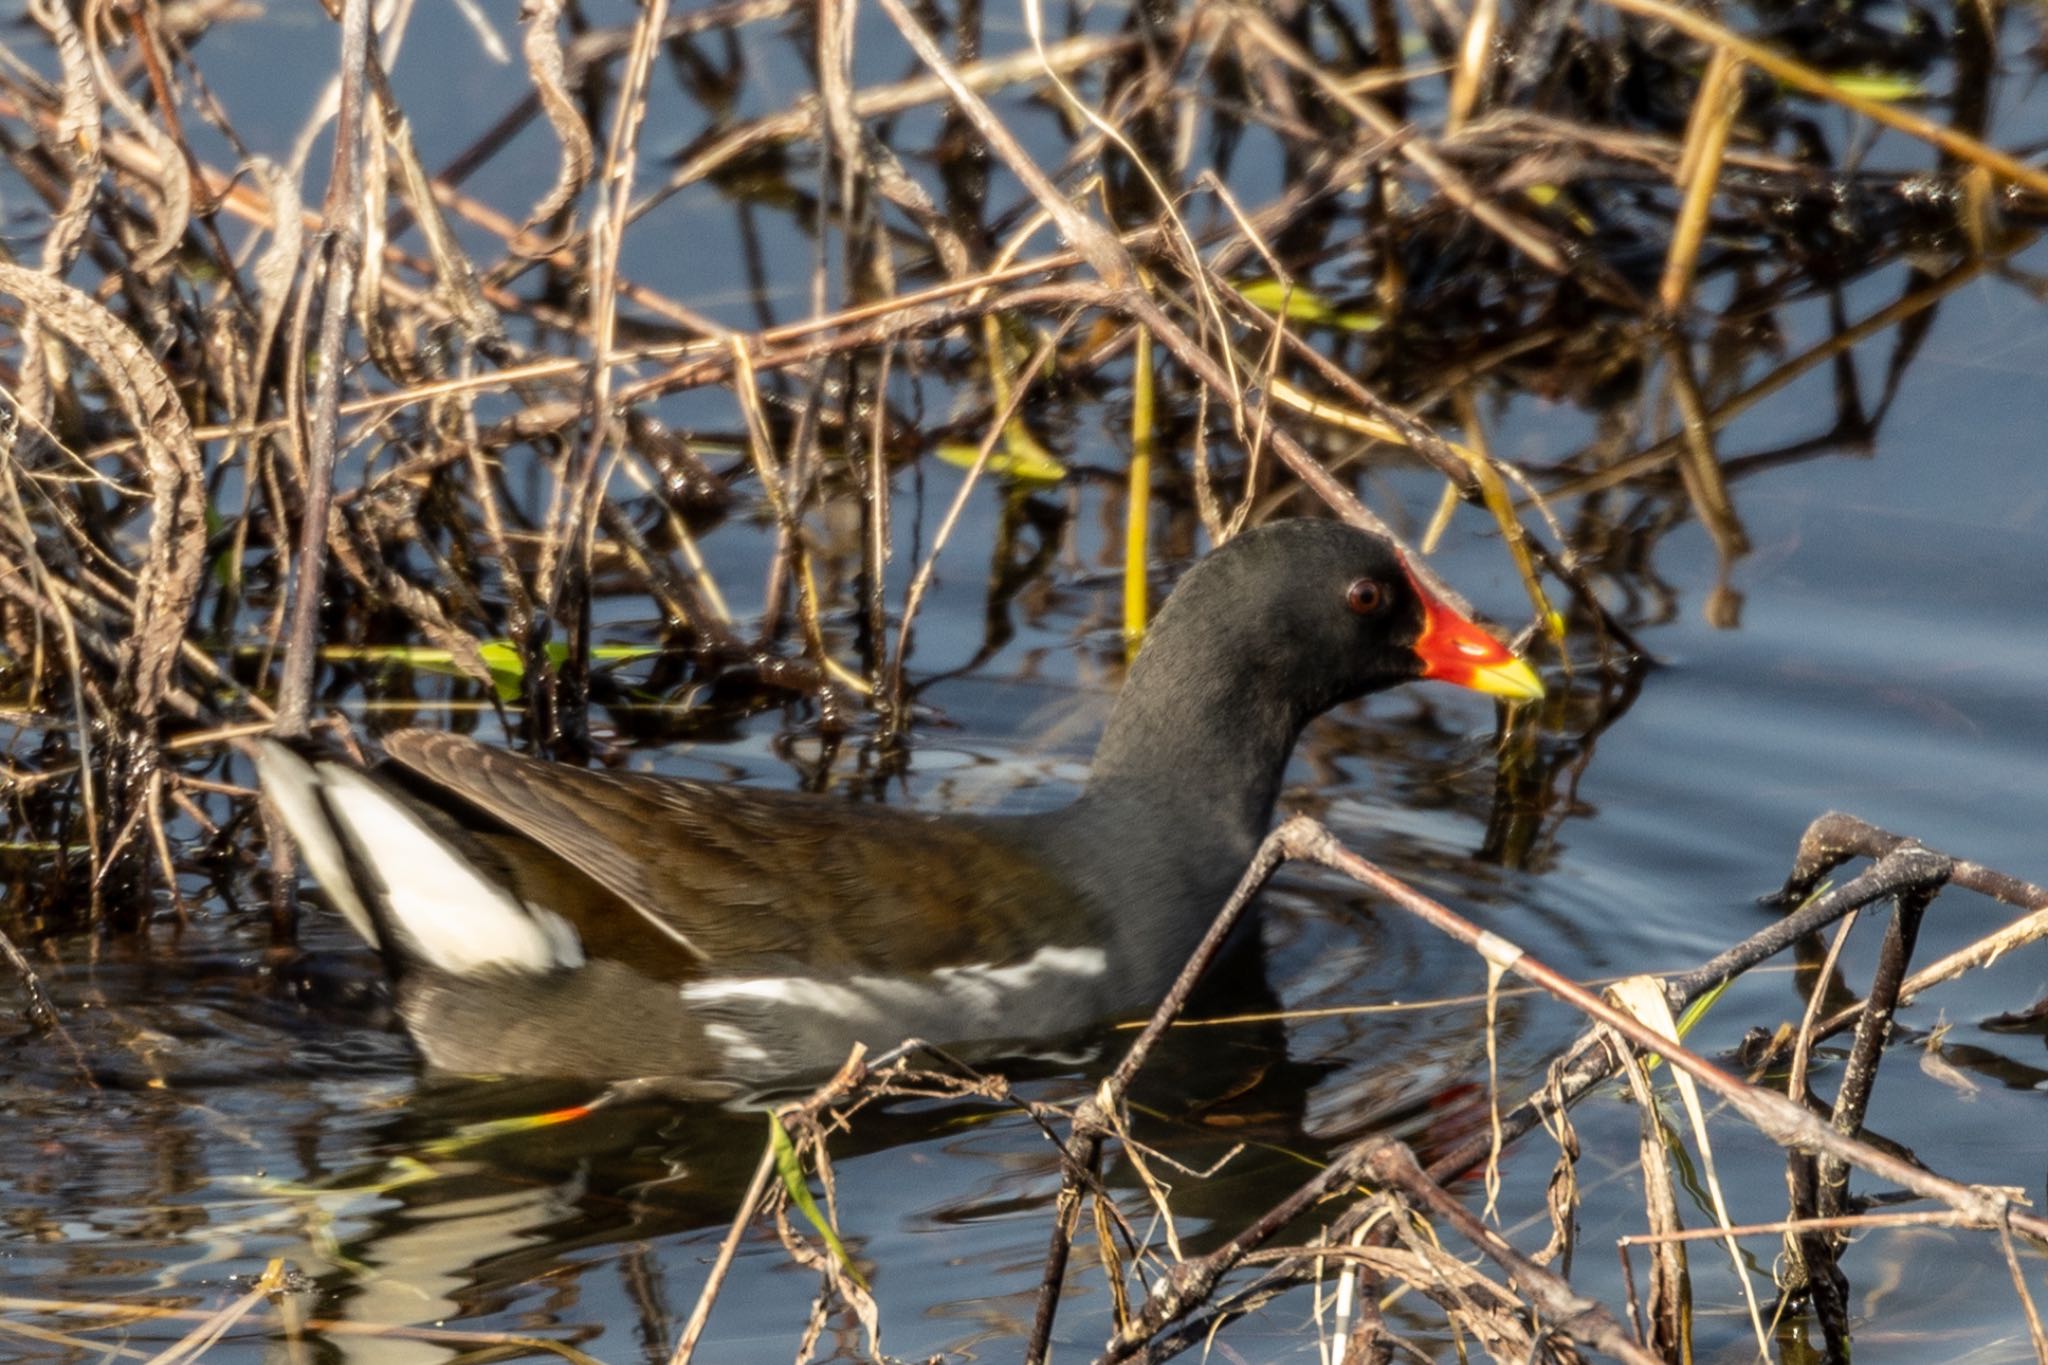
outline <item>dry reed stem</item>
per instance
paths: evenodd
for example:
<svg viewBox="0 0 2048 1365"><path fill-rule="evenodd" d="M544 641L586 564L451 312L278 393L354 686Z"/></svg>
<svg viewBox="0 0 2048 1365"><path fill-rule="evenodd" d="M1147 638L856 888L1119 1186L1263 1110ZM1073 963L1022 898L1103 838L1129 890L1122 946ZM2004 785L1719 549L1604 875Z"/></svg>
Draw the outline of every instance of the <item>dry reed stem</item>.
<svg viewBox="0 0 2048 1365"><path fill-rule="evenodd" d="M1496 30L1499 24L1500 0L1476 0L1459 46L1459 53L1445 110L1444 135L1454 137L1477 111L1482 93L1492 72Z"/></svg>
<svg viewBox="0 0 2048 1365"><path fill-rule="evenodd" d="M352 304L365 230L360 181L370 37L369 0L343 0L341 88L332 167L323 212L326 268L313 399L306 421L307 460L301 477L304 503L290 616L290 641L286 648L278 701L281 734L292 739L307 734L319 602L323 585L328 541L328 517L337 451L344 332ZM307 272L302 299L309 299L314 276Z"/></svg>
<svg viewBox="0 0 2048 1365"><path fill-rule="evenodd" d="M527 1334L402 1325L366 1323L345 1319L312 1317L298 1324L303 1330L335 1335L435 1343L478 1350L494 1348L544 1352L577 1365L602 1365L592 1357L565 1343ZM100 1301L52 1297L0 1296L0 1312L79 1314L112 1317L124 1324L140 1321L211 1322L218 1316L216 1311L171 1308L120 1301Z"/></svg>
<svg viewBox="0 0 2048 1365"><path fill-rule="evenodd" d="M1345 850L1314 822L1294 816L1270 837L1218 919L1225 928L1281 861L1291 857L1321 863L1374 887L1453 937L1477 947L1490 963L1518 973L1598 1018L1604 1028L1623 1018L1629 1026L1617 1029L1637 1047L1650 1047L1684 1073L1722 1095L1732 1107L1779 1144L1855 1164L1950 1206L1938 1219L1944 1225L2023 1231L2039 1240L2048 1222L2017 1210L2011 1193L1963 1187L1841 1134L1776 1095L1746 1086L1672 1043L1666 1030L1648 1029L1553 975L1496 936L1473 927ZM1229 1307L1207 1321L1159 1335L1168 1324L1200 1305L1231 1264L1277 1264L1280 1273L1331 1251L1261 1253L1256 1248L1276 1221L1284 1221L1305 1206L1298 1193L1198 1265L1181 1265L1129 1330L1120 1334L1105 1360L1162 1358L1145 1343L1159 1341L1167 1354L1219 1325ZM1794 874L1809 881L1842 857L1917 855L1917 847L1841 816L1818 821ZM1089 1113L1113 1112L1120 1095L1115 1074L1095 1101L1077 1113L1067 1148L1069 1179L1059 1207L1079 1200L1072 1176L1093 1169L1106 1128ZM1052 1272L1063 1260L1070 1224L1058 1215L1031 1349L1035 1358L1048 1334L1058 1283ZM1785 1227L1805 1232L1849 1228L1854 1219L1790 1220L1788 1224L1736 1227L1723 1213L1719 1227L1697 1235L1722 1239ZM2016 901L2039 890L1972 865L1969 875L1979 888L1994 887ZM1671 1245L1694 1237L1675 1229L1626 1240L1621 1248L1625 1272L1629 1244ZM1311 1184L1321 1191L1349 1176L1342 1155ZM1331 1229L1339 1241L1352 1237L1364 1224L1349 1214ZM1438 1168L1453 1172L1479 1157L1455 1153ZM1147 1029L1159 1029L1177 1006L1170 996ZM1558 1103L1568 1103L1561 1072L1552 1077ZM1199 951L1188 970L1197 971L1205 960ZM1235 1298L1261 1294L1257 1284ZM1185 974L1175 991L1191 983Z"/></svg>
<svg viewBox="0 0 2048 1365"><path fill-rule="evenodd" d="M2048 1218L2014 1212L2009 1193L1954 1182L1872 1145L1837 1132L1780 1095L1751 1086L1695 1054L1669 1042L1490 931L1482 930L1346 849L1320 827L1297 816L1281 829L1296 828L1289 845L1295 856L1332 868L1386 895L1390 901L1492 961L1496 961L1644 1049L1655 1052L1719 1096L1774 1142L1789 1148L1823 1153L1964 1213L1983 1228L2011 1224L2033 1237L2048 1239Z"/></svg>
<svg viewBox="0 0 2048 1365"><path fill-rule="evenodd" d="M1809 1231L1838 1232L1851 1235L1870 1230L1915 1227L1961 1228L1969 1226L1962 1215L1950 1210L1868 1212L1822 1219L1786 1219L1767 1222L1680 1230L1667 1233L1627 1234L1616 1239L1617 1245L1626 1248L1666 1241L1720 1240L1726 1236L1747 1237L1774 1237Z"/></svg>
<svg viewBox="0 0 2048 1365"><path fill-rule="evenodd" d="M760 1205L775 1167L773 1143L764 1143L762 1153L700 1292L669 1361L671 1365L687 1365L693 1357L741 1240Z"/></svg>
<svg viewBox="0 0 2048 1365"><path fill-rule="evenodd" d="M1561 275L1572 273L1565 254L1544 232L1513 216L1477 190L1437 154L1408 135L1386 111L1334 81L1325 68L1263 14L1254 10L1239 10L1235 17L1263 48L1318 85L1326 94L1378 136L1395 142L1396 153L1429 177L1449 200L1510 243L1547 271Z"/></svg>
<svg viewBox="0 0 2048 1365"><path fill-rule="evenodd" d="M1924 287L1913 290L1859 322L1834 333L1712 406L1695 425L1714 434L1738 417L1818 367L1839 358L1863 342L1922 313L1996 264L1997 257L1983 257L1962 262ZM1690 426L1635 453L1608 463L1594 473L1567 477L1547 490L1552 502L1589 496L1645 477L1682 455L1694 437Z"/></svg>
<svg viewBox="0 0 2048 1365"><path fill-rule="evenodd" d="M1724 1230L1733 1225L1695 1082L1686 1073L1673 1073L1704 1174L1714 1220ZM1658 981L1651 977L1638 975L1610 989L1609 996L1654 1031L1675 1042L1681 1033ZM1769 1358L1769 1340L1733 1234L1723 1238L1755 1334L1760 1358Z"/></svg>
<svg viewBox="0 0 2048 1365"><path fill-rule="evenodd" d="M890 652L885 694L889 699L890 715L898 725L907 723L909 713L902 703L912 625L936 571L937 560L964 511L967 499L993 454L995 448L1042 371L1051 360L1066 329L1065 324L1053 336L1042 340L1020 373L1008 403L994 417L978 445L974 459L934 533L932 547L918 567L906 592L894 650Z"/></svg>
<svg viewBox="0 0 2048 1365"><path fill-rule="evenodd" d="M1804 1102L1807 1092L1806 1078L1811 1061L1811 1048L1818 1037L1815 1028L1818 1012L1825 992L1833 982L1835 969L1861 911L1852 909L1838 924L1809 993L1794 1042L1786 1088L1787 1097L1796 1102Z"/></svg>
<svg viewBox="0 0 2048 1365"><path fill-rule="evenodd" d="M924 28L900 0L881 0L882 8L923 63L933 71L951 95L956 108L973 123L980 135L1053 219L1063 240L1081 255L1107 287L1118 290L1131 282L1133 275L1128 258L1110 234L1063 195L1028 156L975 90L938 48ZM1041 65L1048 64L1041 52Z"/></svg>
<svg viewBox="0 0 2048 1365"><path fill-rule="evenodd" d="M150 1358L150 1365L176 1365L188 1359L196 1359L214 1346L238 1322L279 1289L284 1282L285 1262L274 1257L253 1285L244 1293L223 1306L218 1312L194 1325L191 1331L176 1343Z"/></svg>
<svg viewBox="0 0 2048 1365"><path fill-rule="evenodd" d="M1697 40L1733 54L1795 88L1933 145L1952 156L1988 170L2039 195L2048 195L2048 173L2026 164L1959 131L1934 123L1895 105L1849 92L1813 68L1736 34L1711 19L1662 0L1602 0L1611 7L1665 24Z"/></svg>
<svg viewBox="0 0 2048 1365"><path fill-rule="evenodd" d="M1641 1312L1648 1318L1648 1342L1663 1359L1688 1359L1692 1351L1692 1292L1685 1246L1670 1242L1668 1235L1682 1227L1668 1151L1676 1143L1656 1101L1642 1057L1618 1042L1623 1057L1622 1072L1635 1105L1639 1129L1636 1168L1642 1183L1645 1219L1653 1234L1666 1235L1651 1247L1651 1276Z"/></svg>
<svg viewBox="0 0 2048 1365"><path fill-rule="evenodd" d="M564 7L564 0L528 0L521 11L524 30L522 51L534 89L533 94L561 146L556 181L530 209L519 235L536 238L543 226L571 207L591 178L595 164L595 142L567 88L565 57L557 30ZM561 245L559 240L543 248L551 251Z"/></svg>
<svg viewBox="0 0 2048 1365"><path fill-rule="evenodd" d="M1673 227L1664 275L1659 290L1659 303L1667 313L1677 313L1687 301L1715 190L1720 181L1727 142L1742 100L1742 67L1726 48L1716 48L1695 98L1676 176L1685 195Z"/></svg>

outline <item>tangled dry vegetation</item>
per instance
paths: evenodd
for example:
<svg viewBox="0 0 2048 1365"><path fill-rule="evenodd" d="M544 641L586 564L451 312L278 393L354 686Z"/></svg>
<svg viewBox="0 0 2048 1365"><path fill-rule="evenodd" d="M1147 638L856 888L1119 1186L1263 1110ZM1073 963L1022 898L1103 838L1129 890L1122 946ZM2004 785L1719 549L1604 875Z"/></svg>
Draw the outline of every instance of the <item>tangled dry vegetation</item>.
<svg viewBox="0 0 2048 1365"><path fill-rule="evenodd" d="M485 136L440 167L424 165L365 0L336 0L337 66L317 120L288 147L230 125L204 81L207 36L235 6L35 0L0 50L0 121L13 189L45 207L0 269L8 325L0 525L0 698L11 733L4 783L12 936L140 929L201 891L240 896L264 840L255 807L226 764L237 738L342 723L314 703L329 664L433 660L468 677L524 745L575 762L600 751L620 672L593 639L593 599L629 595L660 614L659 644L633 656L635 695L701 697L691 715L615 708L612 729L674 728L795 697L816 706L820 731L886 773L911 721L910 626L955 520L911 561L891 554L893 481L952 444L978 480L1128 479L1129 634L1141 633L1151 549L1311 502L1377 526L1358 489L1375 463L1415 461L1443 476L1442 509L1483 506L1528 586L1531 626L1599 682L1573 720L1591 728L1640 662L1631 631L1673 609L1642 568L1659 535L1697 518L1729 565L1748 549L1734 487L1780 463L1869 441L1939 301L2033 240L2048 174L1984 141L1995 72L2032 59L1995 7L1761 6L1742 24L1662 0L1142 5L1109 17L1025 6L1028 42L988 54L982 7L756 0L606 14L561 0L527 0L523 81ZM1442 1188L1487 1153L1453 1152L1424 1172L1391 1143L1357 1147L1209 1257L1159 1261L1095 1178L1132 1064L1078 1114L1045 1114L1069 1156L1033 1351L1048 1341L1079 1213L1092 1204L1121 1322L1106 1359L1164 1359L1280 1288L1342 1273L1347 1361L1402 1355L1372 1306L1391 1283L1413 1284L1501 1359L1683 1356L1683 1237L1655 1201L1647 1320L1633 1331L1533 1258L1512 1250ZM2040 891L1845 823L1818 827L1791 889L1852 854L1872 869L1657 996L1670 1009L1859 904L1897 899L1885 970L1866 1008L1769 1044L1769 1089L1738 1082L1670 1044L1656 1019L1573 994L1597 1024L1540 1096L1502 1117L1499 1142L1543 1120L1562 1141L1559 1238L1570 1228L1569 1101L1653 1048L1786 1146L1795 1172L1786 1301L1811 1302L1844 1353L1835 1250L1855 1217L1851 1165L1999 1238L2045 1231L2006 1195L1944 1181L1854 1137L1893 1003L1908 994L1913 926L1933 891L1955 880L2040 914ZM792 211L813 233L804 315L733 328L627 274L621 253L638 234L674 233L681 192L702 185ZM1537 468L1488 451L1487 398L1533 389L1600 414L1587 447ZM1835 366L1838 410L1785 448L1726 454L1717 433L1755 403L1817 367ZM775 539L761 617L737 619L697 547L721 523L751 519ZM859 1067L787 1117L814 1158L836 1112L916 1085L996 1085ZM544 122L557 157L533 203L483 203L464 184ZM741 115L745 30L788 46L815 83L770 112ZM1091 401L1129 416L1129 470L1087 469L1059 448L1062 421ZM1811 1042L1854 1026L1857 1063L1830 1125L1801 1103ZM655 157L649 92L671 81L697 118L675 156ZM1784 355L1781 309L1825 299L1833 335ZM1852 314L1845 286L1905 261L1905 287L1882 309ZM1275 851L1371 876L1314 830L1289 825ZM1882 336L1891 354L1871 393L1849 349ZM1447 1253L1457 1234L1498 1263L1498 1279ZM1530 958L1475 936L1489 962L1529 975ZM1663 1163L1656 1107L1644 1106L1646 1170ZM865 1295L834 1255L817 1256L836 1293ZM1741 604L1725 577L1708 611L1732 622Z"/></svg>

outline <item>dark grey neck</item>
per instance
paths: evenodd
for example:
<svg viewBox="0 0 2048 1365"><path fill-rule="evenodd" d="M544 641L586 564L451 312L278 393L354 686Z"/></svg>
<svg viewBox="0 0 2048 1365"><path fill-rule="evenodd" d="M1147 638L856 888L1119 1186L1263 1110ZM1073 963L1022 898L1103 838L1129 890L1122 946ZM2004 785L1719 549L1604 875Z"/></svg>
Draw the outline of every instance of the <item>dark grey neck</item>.
<svg viewBox="0 0 2048 1365"><path fill-rule="evenodd" d="M1118 984L1130 1008L1148 1007L1163 992L1240 879L1268 827L1288 757L1305 717L1238 680L1207 672L1169 672L1174 661L1148 645L1109 722L1083 796L1067 808L1027 819L1043 826L1039 845L1061 849L1060 875L1072 878L1078 898L1092 909L1115 959Z"/></svg>
<svg viewBox="0 0 2048 1365"><path fill-rule="evenodd" d="M1110 805L1151 812L1173 826L1175 840L1183 849L1216 848L1242 865L1268 828L1289 756L1307 717L1303 707L1257 684L1264 659L1224 660L1211 650L1190 657L1179 641L1160 639L1146 647L1117 703L1095 756L1085 799L1090 806Z"/></svg>

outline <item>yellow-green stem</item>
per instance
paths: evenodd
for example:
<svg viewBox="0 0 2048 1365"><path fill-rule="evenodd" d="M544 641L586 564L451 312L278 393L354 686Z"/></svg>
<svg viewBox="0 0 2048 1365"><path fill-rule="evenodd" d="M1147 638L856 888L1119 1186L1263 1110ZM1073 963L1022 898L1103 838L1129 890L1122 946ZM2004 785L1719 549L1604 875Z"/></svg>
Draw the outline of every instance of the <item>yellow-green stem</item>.
<svg viewBox="0 0 2048 1365"><path fill-rule="evenodd" d="M1142 325L1136 331L1132 407L1132 438L1125 533L1124 631L1127 653L1134 656L1142 641L1148 618L1149 509L1154 436L1154 392L1152 362L1152 338Z"/></svg>

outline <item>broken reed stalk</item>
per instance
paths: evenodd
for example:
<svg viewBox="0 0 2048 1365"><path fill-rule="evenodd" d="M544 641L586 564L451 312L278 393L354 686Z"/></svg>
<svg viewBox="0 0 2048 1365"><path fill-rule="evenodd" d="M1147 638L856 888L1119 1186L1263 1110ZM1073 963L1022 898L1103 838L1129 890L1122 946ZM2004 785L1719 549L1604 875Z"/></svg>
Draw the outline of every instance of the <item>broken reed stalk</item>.
<svg viewBox="0 0 2048 1365"><path fill-rule="evenodd" d="M1666 997L1677 1012L1723 983L1868 904L1916 889L1939 884L1951 865L1943 856L1889 835L1870 868L1693 970L1665 978ZM1563 1048L1550 1085L1503 1115L1502 1127L1508 1141L1516 1140L1542 1123L1547 1115L1572 1104L1616 1073L1621 1061L1597 1025ZM1431 1163L1431 1173L1446 1180L1483 1162L1490 1144L1485 1134L1455 1145ZM1984 869L1976 868L1971 890L1988 885ZM1819 826L1850 818L1829 816L1815 823ZM1336 1226L1343 1230L1348 1220L1340 1218Z"/></svg>
<svg viewBox="0 0 2048 1365"><path fill-rule="evenodd" d="M1099 1161L1106 1138L1110 1135L1131 1083L1212 964L1249 905L1280 865L1293 854L1282 835L1293 820L1262 843L1237 886L1119 1064L1090 1100L1079 1106L1070 1124L1069 1136L1061 1145L1062 1184L1055 1204L1054 1224L1024 1358L1033 1365L1047 1358L1083 1190L1099 1180Z"/></svg>
<svg viewBox="0 0 2048 1365"><path fill-rule="evenodd" d="M2048 1218L2015 1210L2009 1196L1948 1180L1891 1153L1838 1132L1780 1094L1752 1086L1653 1031L1491 932L1481 929L1344 848L1318 825L1297 833L1296 856L1326 866L1384 894L1393 903L1555 997L1693 1077L1779 1145L1819 1152L1957 1210L1984 1227L2010 1226L2048 1241Z"/></svg>
<svg viewBox="0 0 2048 1365"><path fill-rule="evenodd" d="M330 507L337 450L345 332L352 306L363 235L363 204L359 188L370 37L369 0L344 0L342 19L342 83L328 193L323 207L325 272L312 408L307 421L303 498L288 642L283 659L277 704L279 733L289 739L307 735L321 596L324 583ZM310 291L316 276L308 272L303 287Z"/></svg>
<svg viewBox="0 0 2048 1365"><path fill-rule="evenodd" d="M669 1365L688 1365L700 1340L739 1245L766 1192L769 1179L775 1168L775 1157L772 1143L764 1143L763 1151L693 1307L691 1314L669 1359Z"/></svg>
<svg viewBox="0 0 2048 1365"><path fill-rule="evenodd" d="M1448 1223L1466 1241L1498 1264L1518 1291L1534 1306L1548 1333L1555 1332L1569 1342L1586 1342L1616 1359L1650 1365L1659 1360L1633 1340L1604 1306L1571 1290L1565 1280L1520 1254L1422 1169L1405 1143L1381 1143L1365 1163L1364 1173L1385 1187L1398 1188L1420 1207Z"/></svg>
<svg viewBox="0 0 2048 1365"><path fill-rule="evenodd" d="M1857 1138L1875 1064L1874 1049L1844 1089L1831 1124L1774 1092L1742 1081L1551 970L1508 941L1477 927L1343 847L1319 822L1294 815L1268 837L1186 968L1112 1075L1075 1111L1062 1151L1062 1182L1026 1359L1046 1359L1084 1185L1094 1183L1107 1137L1122 1130L1118 1115L1130 1082L1251 900L1285 861L1308 861L1341 873L1596 1021L1596 1027L1661 1058L1715 1093L1765 1135L1797 1157L1820 1157L1823 1172L1858 1168L1947 1207L1953 1224L2048 1241L2048 1218L2018 1209L2011 1192L1964 1185ZM1948 859L1844 816L1827 816L1811 828L1787 887L1798 890L1853 855L1878 859L1871 871L1685 977L1666 983L1675 1004L1744 969L1869 901L1895 895L1906 902L1908 925L1944 884L1960 884ZM1256 1218L1215 1253L1176 1264L1111 1343L1103 1361L1164 1358L1217 1324L1213 1319L1168 1329L1206 1303L1224 1276L1314 1205L1370 1172L1384 1181L1403 1169L1392 1145L1372 1138L1341 1153L1292 1195ZM1452 1222L1504 1268L1524 1295L1538 1292L1582 1315L1592 1308L1539 1278L1475 1218L1462 1213ZM1483 1156L1483 1133L1432 1164L1426 1178L1432 1188L1471 1169ZM1889 1008L1875 1012L1880 992L1895 1001L1911 934L1899 931L1873 992L1873 1018L1890 1019ZM2040 897L2039 889L1970 864L1969 881L2021 901ZM1340 1245L1371 1215L1356 1205L1328 1225L1329 1244ZM1809 1239L1844 1216L1833 1209L1818 1218L1796 1212L1789 1225ZM1616 1352L1603 1309L1584 1320L1599 1327L1599 1349ZM1585 1093L1591 1082L1566 1087L1561 1080L1553 1087L1562 1105ZM1403 1190L1440 1214L1446 1210L1410 1180ZM1645 1241L1668 1243L1679 1238L1674 1229ZM1725 1239L1737 1230L1722 1226L1706 1234ZM1582 1045L1564 1054L1583 1058L1591 1049Z"/></svg>

